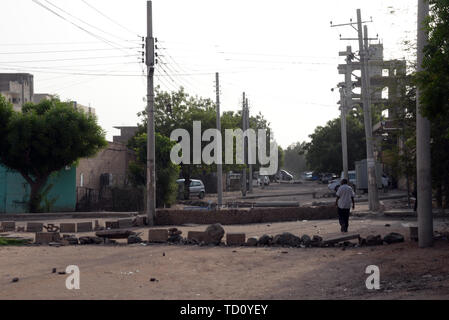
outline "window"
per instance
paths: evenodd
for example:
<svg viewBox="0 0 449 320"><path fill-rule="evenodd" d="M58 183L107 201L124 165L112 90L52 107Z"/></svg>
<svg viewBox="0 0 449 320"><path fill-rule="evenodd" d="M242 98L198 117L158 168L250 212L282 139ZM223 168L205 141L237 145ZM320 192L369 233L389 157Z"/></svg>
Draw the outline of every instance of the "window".
<svg viewBox="0 0 449 320"><path fill-rule="evenodd" d="M83 187L84 185L84 175L82 172L80 175L80 187Z"/></svg>
<svg viewBox="0 0 449 320"><path fill-rule="evenodd" d="M385 99L389 99L389 89L390 88L386 87L382 89L382 97L380 98Z"/></svg>
<svg viewBox="0 0 449 320"><path fill-rule="evenodd" d="M382 76L384 77L388 77L389 75L389 70L387 69L383 69L382 72Z"/></svg>

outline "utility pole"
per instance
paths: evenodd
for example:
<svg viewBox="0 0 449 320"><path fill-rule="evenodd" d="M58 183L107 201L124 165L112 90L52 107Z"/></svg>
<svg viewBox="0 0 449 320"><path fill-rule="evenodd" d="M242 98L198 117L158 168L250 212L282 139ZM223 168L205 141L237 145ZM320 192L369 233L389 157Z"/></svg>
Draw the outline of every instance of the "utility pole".
<svg viewBox="0 0 449 320"><path fill-rule="evenodd" d="M346 56L346 64L344 72L345 76L345 83L340 85L340 98L341 120L341 129L342 151L343 178L348 179L348 162L347 139L347 133L346 116L348 111L352 106L352 80L351 76L352 72L351 63L352 50L351 46L347 46L346 51L338 53L341 56Z"/></svg>
<svg viewBox="0 0 449 320"><path fill-rule="evenodd" d="M378 192L377 185L376 168L374 156L373 145L371 109L369 81L370 73L369 75L368 53L369 55L367 27L366 25L362 30L361 10L357 8L357 23L361 69L362 83L362 93L364 116L364 120L366 140L368 184L368 189L369 211L379 211L379 205ZM365 42L364 39L363 31L365 31Z"/></svg>
<svg viewBox="0 0 449 320"><path fill-rule="evenodd" d="M247 191L246 178L246 163L247 157L246 148L246 140L244 134L243 136L243 151L244 149L243 161L244 163L242 171L242 196L246 196ZM245 108L246 100L245 92L243 92L242 109L242 127L243 133L245 133L246 129L246 112Z"/></svg>
<svg viewBox="0 0 449 320"><path fill-rule="evenodd" d="M419 247L430 247L433 243L433 226L432 203L431 168L430 143L430 121L421 115L420 108L420 89L418 85L416 95L417 108L416 113L417 122L416 126L417 134L417 150L416 154L417 164L417 201L418 231ZM429 2L426 0L418 0L418 10L417 51L417 72L423 71L422 64L424 55L423 50L427 43L428 39L428 34L423 25L424 20L429 16Z"/></svg>
<svg viewBox="0 0 449 320"><path fill-rule="evenodd" d="M152 26L152 1L147 1L147 28L146 51L147 79L147 156L147 181L146 185L147 196L146 200L147 222L149 226L153 226L156 210L156 197L155 164L155 139L154 116L154 85L153 81L154 71L154 42Z"/></svg>
<svg viewBox="0 0 449 320"><path fill-rule="evenodd" d="M217 205L218 209L220 209L222 205L222 198L223 194L222 183L222 159L218 159L217 168ZM219 74L217 71L216 76L216 125L217 129L221 134L220 106L220 95L219 78Z"/></svg>
<svg viewBox="0 0 449 320"><path fill-rule="evenodd" d="M253 161L252 157L250 160L249 155L249 148L247 143L246 145L246 150L245 152L247 156L248 161L249 173L249 188L248 192L251 193L253 192L253 168L251 162ZM249 107L248 100L246 97L246 116L245 114L246 120L246 128L247 130L250 129L249 112Z"/></svg>

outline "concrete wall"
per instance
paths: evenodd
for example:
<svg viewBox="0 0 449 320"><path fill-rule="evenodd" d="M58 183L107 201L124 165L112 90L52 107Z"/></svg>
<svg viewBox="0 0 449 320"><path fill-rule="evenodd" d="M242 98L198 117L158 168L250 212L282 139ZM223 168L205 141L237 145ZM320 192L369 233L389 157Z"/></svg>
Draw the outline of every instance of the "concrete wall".
<svg viewBox="0 0 449 320"><path fill-rule="evenodd" d="M27 212L27 203L30 193L30 189L28 184L20 174L5 167L0 165L0 213L22 213ZM75 179L76 169L71 166L68 170L64 169L53 174L49 179L47 186L52 183L53 185L48 195L48 199L57 198L51 209L51 212L55 212L74 211L76 204L76 190Z"/></svg>
<svg viewBox="0 0 449 320"><path fill-rule="evenodd" d="M98 190L100 189L100 178L101 174L108 173L112 174L113 185L122 185L126 183L127 172L129 161L133 159L133 153L124 145L120 143L108 142L108 146L93 157L80 159L79 164L76 170L76 186ZM83 183L81 186L81 174L83 177Z"/></svg>
<svg viewBox="0 0 449 320"><path fill-rule="evenodd" d="M188 223L199 224L207 224L220 223L224 225L262 223L286 221L309 220L332 219L337 218L337 208L334 206L324 206L320 207L279 208L264 208L242 209L230 209L217 211L199 210L192 211L186 210L158 209L157 212L155 222L158 225L180 225Z"/></svg>

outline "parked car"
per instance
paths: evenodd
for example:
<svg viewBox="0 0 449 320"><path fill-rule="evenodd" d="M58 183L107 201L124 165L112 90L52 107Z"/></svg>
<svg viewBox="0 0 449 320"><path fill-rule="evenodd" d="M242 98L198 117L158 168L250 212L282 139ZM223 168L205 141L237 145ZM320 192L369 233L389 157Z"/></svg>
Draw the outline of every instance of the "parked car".
<svg viewBox="0 0 449 320"><path fill-rule="evenodd" d="M270 184L270 180L268 176L259 176L257 180L258 185L260 186L264 185L268 185Z"/></svg>
<svg viewBox="0 0 449 320"><path fill-rule="evenodd" d="M279 171L276 175L276 180L279 180L290 181L294 179L293 175L288 172L285 170L279 170Z"/></svg>
<svg viewBox="0 0 449 320"><path fill-rule="evenodd" d="M202 181L200 180L194 179L190 179L190 186L189 188L190 196L197 196L200 198L198 199L203 199L205 196L205 187ZM185 179L179 179L175 181L179 184L178 185L183 187L185 182Z"/></svg>
<svg viewBox="0 0 449 320"><path fill-rule="evenodd" d="M338 189L340 185L340 179L335 179L331 181L330 182L328 185L328 189L333 192L336 192Z"/></svg>
<svg viewBox="0 0 449 320"><path fill-rule="evenodd" d="M338 178L336 174L330 173L324 173L324 175L323 173L320 180L322 184L328 184L331 183L329 182Z"/></svg>

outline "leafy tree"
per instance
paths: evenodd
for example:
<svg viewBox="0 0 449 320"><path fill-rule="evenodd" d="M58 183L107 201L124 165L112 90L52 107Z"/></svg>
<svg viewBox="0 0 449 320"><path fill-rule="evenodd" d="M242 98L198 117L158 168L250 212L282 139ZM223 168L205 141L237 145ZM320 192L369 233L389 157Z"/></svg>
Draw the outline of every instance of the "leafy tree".
<svg viewBox="0 0 449 320"><path fill-rule="evenodd" d="M175 143L168 138L156 132L155 136L156 168L156 205L159 207L164 206L169 206L175 202L178 189L176 181L179 175L179 166L172 163L170 159L170 152ZM135 151L136 157L136 161L130 163L129 168L129 175L131 183L136 186L142 186L146 185L146 172L147 150L147 133L140 133L132 138L129 142L128 146Z"/></svg>
<svg viewBox="0 0 449 320"><path fill-rule="evenodd" d="M332 172L337 174L341 171L342 165L341 127L341 122L339 117L328 122L324 127L320 126L315 129L314 133L310 135L311 141L304 146L304 150L308 166L313 170L317 172ZM363 120L356 111L351 111L347 117L347 130L348 152L348 162L350 171L354 169L354 163L365 158L366 154L365 133L363 125Z"/></svg>
<svg viewBox="0 0 449 320"><path fill-rule="evenodd" d="M160 90L158 86L155 91L155 131L166 137L170 136L172 131L176 129L183 129L187 130L192 138L190 142L192 152L193 150L193 121L201 121L201 133L208 129L216 128L216 111L214 102L209 99L189 96L182 87L178 91L168 92ZM185 179L185 189L186 193L185 197L188 198L188 186L191 178L216 171L216 165L196 164L192 164L193 160L193 153L190 156L190 164L180 163L181 174ZM221 121L222 137L225 138L225 129L232 129L241 128L242 124L241 112L227 111L222 114ZM254 129L267 129L267 141L270 130L268 121L260 113L250 117L250 127ZM142 119L137 135L146 132L147 119L145 110L138 114ZM223 164L223 171L240 171L244 166L235 164L229 165ZM202 148L210 142L201 142L201 148ZM259 166L255 165L253 170L258 170ZM225 145L223 142L223 160ZM234 156L236 151L234 147Z"/></svg>
<svg viewBox="0 0 449 320"><path fill-rule="evenodd" d="M306 143L304 142L302 143L298 142L287 147L284 151L284 168L293 174L297 177L299 177L301 173L305 171L307 166L306 165L306 161L305 157L303 153Z"/></svg>
<svg viewBox="0 0 449 320"><path fill-rule="evenodd" d="M43 199L42 190L51 174L62 169L66 166L74 164L79 158L93 156L102 148L106 146L105 133L97 123L95 116L75 110L69 102L62 102L57 99L45 100L38 104L29 103L24 105L21 112L12 111L12 106L1 96L0 101L0 163L20 173L30 186L29 212L42 212L41 203Z"/></svg>
<svg viewBox="0 0 449 320"><path fill-rule="evenodd" d="M445 206L449 206L449 182L447 177L449 176L449 145L449 40L449 0L430 0L430 8L431 14L425 25L429 33L429 38L428 45L424 48L423 70L417 74L416 79L417 85L420 89L421 113L431 121L431 135L432 139L431 146L433 186L437 192L436 194L439 205L442 206L444 197Z"/></svg>

